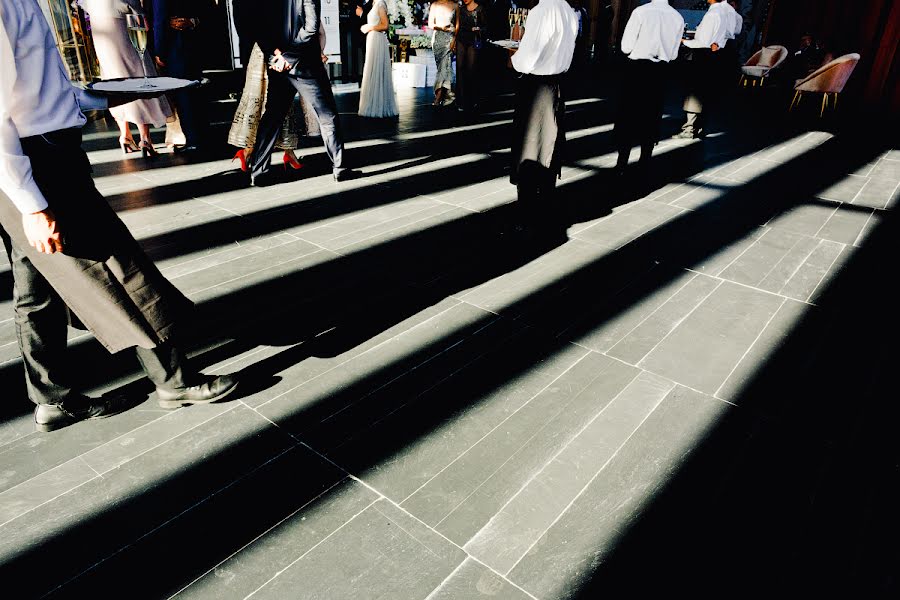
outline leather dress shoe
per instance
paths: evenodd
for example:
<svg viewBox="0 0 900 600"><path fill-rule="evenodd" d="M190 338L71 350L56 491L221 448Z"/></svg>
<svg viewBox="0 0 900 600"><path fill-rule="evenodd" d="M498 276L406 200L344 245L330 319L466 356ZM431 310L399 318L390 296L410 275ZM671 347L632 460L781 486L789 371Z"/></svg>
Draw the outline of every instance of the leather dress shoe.
<svg viewBox="0 0 900 600"><path fill-rule="evenodd" d="M201 148L196 145L190 144L185 145L175 145L173 148L173 153L178 154L194 154L199 152Z"/></svg>
<svg viewBox="0 0 900 600"><path fill-rule="evenodd" d="M224 398L234 391L238 384L237 378L232 375L221 375L223 376L210 377L200 384L179 389L172 390L156 387L159 406L165 409L172 409L195 404L204 404L213 403Z"/></svg>
<svg viewBox="0 0 900 600"><path fill-rule="evenodd" d="M333 174L334 180L337 182L341 182L362 177L362 173L360 171L352 169L343 169L338 171L334 171Z"/></svg>
<svg viewBox="0 0 900 600"><path fill-rule="evenodd" d="M48 432L63 428L83 420L100 419L109 417L125 411L129 406L123 399L114 397L94 399L82 396L58 405L41 404L36 407L34 414L35 427L37 431Z"/></svg>

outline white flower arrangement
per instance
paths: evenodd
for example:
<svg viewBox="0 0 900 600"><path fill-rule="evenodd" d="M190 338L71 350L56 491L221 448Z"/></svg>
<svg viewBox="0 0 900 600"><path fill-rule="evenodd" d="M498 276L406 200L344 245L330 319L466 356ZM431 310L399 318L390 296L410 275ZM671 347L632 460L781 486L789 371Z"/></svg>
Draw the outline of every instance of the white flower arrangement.
<svg viewBox="0 0 900 600"><path fill-rule="evenodd" d="M389 21L392 24L401 24L403 29L412 25L412 12L409 4L409 0L385 0L386 4Z"/></svg>

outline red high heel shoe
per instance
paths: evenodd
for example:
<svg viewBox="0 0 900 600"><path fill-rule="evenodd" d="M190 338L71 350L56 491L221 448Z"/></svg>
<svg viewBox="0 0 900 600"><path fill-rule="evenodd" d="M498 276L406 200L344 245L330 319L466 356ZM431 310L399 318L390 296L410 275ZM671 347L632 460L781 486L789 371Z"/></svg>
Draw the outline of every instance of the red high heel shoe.
<svg viewBox="0 0 900 600"><path fill-rule="evenodd" d="M240 160L240 167L243 172L248 171L247 159L245 149L241 149L237 151L232 160L233 163L235 159L236 160Z"/></svg>
<svg viewBox="0 0 900 600"><path fill-rule="evenodd" d="M302 169L303 165L291 153L285 152L283 156L283 163L286 170L289 166L296 170Z"/></svg>

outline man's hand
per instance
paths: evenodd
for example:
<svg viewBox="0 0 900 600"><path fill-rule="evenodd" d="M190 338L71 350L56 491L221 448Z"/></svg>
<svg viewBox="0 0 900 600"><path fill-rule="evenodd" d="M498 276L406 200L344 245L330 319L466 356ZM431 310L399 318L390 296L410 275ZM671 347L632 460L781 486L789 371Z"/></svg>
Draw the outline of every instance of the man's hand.
<svg viewBox="0 0 900 600"><path fill-rule="evenodd" d="M355 12L355 13L357 17L361 17L363 13L363 10L361 6L357 6Z"/></svg>
<svg viewBox="0 0 900 600"><path fill-rule="evenodd" d="M284 72L290 70L291 66L285 59L281 53L280 50L276 49L272 59L269 63L269 68L277 72Z"/></svg>
<svg viewBox="0 0 900 600"><path fill-rule="evenodd" d="M324 53L321 55L321 59L323 63L323 64L327 64L329 59L329 57L325 54Z"/></svg>
<svg viewBox="0 0 900 600"><path fill-rule="evenodd" d="M713 43L710 47L710 48L712 52L716 52L719 51L720 47L717 43Z"/></svg>
<svg viewBox="0 0 900 600"><path fill-rule="evenodd" d="M50 254L63 251L62 235L59 229L55 216L51 210L48 208L40 212L22 215L22 221L24 232L31 246L43 253Z"/></svg>
<svg viewBox="0 0 900 600"><path fill-rule="evenodd" d="M164 69L166 65L164 61L158 56L154 56L153 59L157 69Z"/></svg>

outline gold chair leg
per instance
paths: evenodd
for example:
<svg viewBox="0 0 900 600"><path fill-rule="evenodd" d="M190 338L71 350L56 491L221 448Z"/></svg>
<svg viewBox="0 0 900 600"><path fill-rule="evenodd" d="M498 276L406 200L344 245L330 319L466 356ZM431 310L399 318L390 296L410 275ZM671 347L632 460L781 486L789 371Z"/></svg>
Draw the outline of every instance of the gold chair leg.
<svg viewBox="0 0 900 600"><path fill-rule="evenodd" d="M828 93L824 93L826 94L823 94L822 107L820 113L820 118L822 118L828 105Z"/></svg>
<svg viewBox="0 0 900 600"><path fill-rule="evenodd" d="M833 102L833 110L835 111L837 110L838 94L837 92L834 93Z"/></svg>
<svg viewBox="0 0 900 600"><path fill-rule="evenodd" d="M802 92L798 91L795 91L795 94L792 100L789 110L789 112L793 110L795 107L799 105L799 102L802 95Z"/></svg>
<svg viewBox="0 0 900 600"><path fill-rule="evenodd" d="M765 76L763 76L760 80L760 87L764 86L765 78Z"/></svg>

